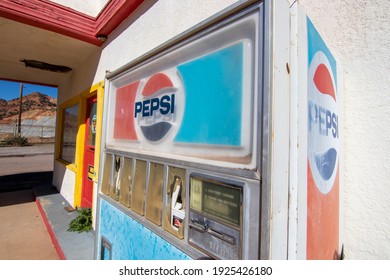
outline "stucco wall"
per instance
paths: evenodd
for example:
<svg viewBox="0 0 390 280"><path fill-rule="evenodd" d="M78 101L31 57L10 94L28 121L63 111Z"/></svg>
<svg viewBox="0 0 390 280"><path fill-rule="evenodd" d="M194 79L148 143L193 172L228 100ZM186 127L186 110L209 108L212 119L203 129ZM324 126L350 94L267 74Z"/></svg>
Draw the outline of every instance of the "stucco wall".
<svg viewBox="0 0 390 280"><path fill-rule="evenodd" d="M202 0L200 1L186 0L180 1L180 5L175 1L148 1L144 3L110 35L102 53L96 79L101 79L101 74L108 70L112 71L135 59L172 38L185 31L223 9L236 2L235 0L213 1ZM112 56L112 52L121 54Z"/></svg>
<svg viewBox="0 0 390 280"><path fill-rule="evenodd" d="M53 180L53 184L65 199L72 205L74 205L74 200L75 180L76 180L74 172L66 168L64 164L57 161L55 161L54 164Z"/></svg>
<svg viewBox="0 0 390 280"><path fill-rule="evenodd" d="M389 19L390 11L388 0L376 0L372 1L358 0L321 1L317 0L300 0L299 2L313 22L332 51L344 68L344 114L345 118L344 129L344 190L342 194L342 201L344 226L341 234L344 238L345 253L347 259L390 259L390 162L389 158L390 152L390 127L387 123L390 106L390 23Z"/></svg>

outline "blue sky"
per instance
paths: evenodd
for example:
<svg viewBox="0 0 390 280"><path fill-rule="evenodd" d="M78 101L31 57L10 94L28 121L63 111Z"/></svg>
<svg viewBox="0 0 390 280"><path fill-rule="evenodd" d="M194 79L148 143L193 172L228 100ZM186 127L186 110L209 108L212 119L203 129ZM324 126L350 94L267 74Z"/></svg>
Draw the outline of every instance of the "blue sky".
<svg viewBox="0 0 390 280"><path fill-rule="evenodd" d="M13 82L4 80L0 80L0 98L6 100L10 100L15 98L19 98L20 94L20 83L18 82ZM27 95L33 92L40 92L40 93L48 95L52 97L57 98L57 88L55 87L46 86L24 83L23 84L23 96Z"/></svg>

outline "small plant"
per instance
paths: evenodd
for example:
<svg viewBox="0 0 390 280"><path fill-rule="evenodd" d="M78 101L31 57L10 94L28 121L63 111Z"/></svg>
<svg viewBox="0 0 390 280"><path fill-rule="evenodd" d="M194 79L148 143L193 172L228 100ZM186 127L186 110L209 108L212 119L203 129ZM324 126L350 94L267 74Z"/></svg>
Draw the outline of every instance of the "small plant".
<svg viewBox="0 0 390 280"><path fill-rule="evenodd" d="M4 146L28 146L29 144L29 142L27 138L22 136L10 136L12 137L8 137L2 141Z"/></svg>
<svg viewBox="0 0 390 280"><path fill-rule="evenodd" d="M92 228L92 212L90 208L83 208L75 210L78 212L78 216L71 221L69 225L68 231L77 232L87 232L91 230Z"/></svg>

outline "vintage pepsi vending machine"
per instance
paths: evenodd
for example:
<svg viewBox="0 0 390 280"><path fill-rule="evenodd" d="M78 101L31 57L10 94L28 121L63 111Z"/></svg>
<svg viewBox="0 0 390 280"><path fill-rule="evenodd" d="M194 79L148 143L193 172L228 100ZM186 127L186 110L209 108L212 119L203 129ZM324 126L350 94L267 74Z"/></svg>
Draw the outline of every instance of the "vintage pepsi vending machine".
<svg viewBox="0 0 390 280"><path fill-rule="evenodd" d="M96 227L96 259L273 259L337 259L341 254L339 194L341 186L341 127L342 119L339 69L335 59L310 20L296 3L291 6L288 0L271 1L240 1L159 47L107 75L105 86L105 100Z"/></svg>

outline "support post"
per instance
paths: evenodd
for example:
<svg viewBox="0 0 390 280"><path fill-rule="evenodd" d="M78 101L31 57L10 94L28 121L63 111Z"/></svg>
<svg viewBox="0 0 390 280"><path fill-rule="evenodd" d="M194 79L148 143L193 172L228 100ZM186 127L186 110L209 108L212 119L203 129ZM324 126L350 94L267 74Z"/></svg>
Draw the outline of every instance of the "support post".
<svg viewBox="0 0 390 280"><path fill-rule="evenodd" d="M23 83L20 83L20 95L19 110L18 127L18 136L21 137L21 123L22 109L22 105L23 89Z"/></svg>

